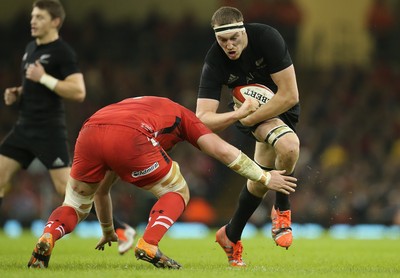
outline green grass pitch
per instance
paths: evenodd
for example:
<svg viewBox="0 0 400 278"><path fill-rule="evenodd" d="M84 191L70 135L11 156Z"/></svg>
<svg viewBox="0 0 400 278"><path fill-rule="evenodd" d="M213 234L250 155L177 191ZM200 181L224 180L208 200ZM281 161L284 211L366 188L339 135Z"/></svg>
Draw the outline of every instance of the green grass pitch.
<svg viewBox="0 0 400 278"><path fill-rule="evenodd" d="M400 241L388 239L378 240L356 240L352 239L336 240L327 236L312 240L302 239L295 239L292 247L288 250L275 246L272 240L261 235L248 239L243 239L244 251L244 259L248 266L242 269L232 268L228 266L226 257L218 244L214 242L214 233L203 239L174 239L166 236L160 245L162 251L182 264L183 268L179 270L158 269L146 262L136 260L132 251L122 256L118 254L115 243L102 252L94 249L97 242L96 238L82 239L72 234L56 243L48 269L27 269L27 263L37 239L32 234L25 232L22 237L13 239L5 236L0 230L0 277L38 277L43 278L50 277L55 278L72 277L76 278L95 277L163 277L216 277L220 278L229 277L351 277L400 277Z"/></svg>

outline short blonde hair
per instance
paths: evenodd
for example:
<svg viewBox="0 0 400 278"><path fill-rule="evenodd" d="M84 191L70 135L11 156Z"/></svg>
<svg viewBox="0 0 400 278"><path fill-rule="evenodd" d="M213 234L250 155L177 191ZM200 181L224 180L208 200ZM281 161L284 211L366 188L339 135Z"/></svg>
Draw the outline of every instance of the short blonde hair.
<svg viewBox="0 0 400 278"><path fill-rule="evenodd" d="M242 22L243 20L243 16L241 12L241 11L236 8L227 6L223 6L218 9L213 15L211 19L211 27L214 28L215 26L219 26L233 23L238 22Z"/></svg>

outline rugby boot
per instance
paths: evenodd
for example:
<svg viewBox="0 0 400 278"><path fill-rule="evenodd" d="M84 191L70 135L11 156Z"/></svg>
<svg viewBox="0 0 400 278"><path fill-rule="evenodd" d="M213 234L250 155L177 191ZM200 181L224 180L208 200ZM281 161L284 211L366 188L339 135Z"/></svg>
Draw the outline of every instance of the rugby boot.
<svg viewBox="0 0 400 278"><path fill-rule="evenodd" d="M234 243L229 240L226 234L226 226L223 226L217 231L216 236L216 241L222 248L225 252L227 256L229 265L235 267L246 267L245 263L242 259L243 246L240 240L238 242Z"/></svg>
<svg viewBox="0 0 400 278"><path fill-rule="evenodd" d="M116 229L116 233L118 237L118 251L120 255L122 255L129 251L129 250L133 248L134 240L136 233L135 229L126 224L124 224L125 228L120 228Z"/></svg>
<svg viewBox="0 0 400 278"><path fill-rule="evenodd" d="M44 233L39 239L32 253L32 255L28 263L28 267L31 268L47 268L48 266L51 254L54 244L52 235L49 233Z"/></svg>
<svg viewBox="0 0 400 278"><path fill-rule="evenodd" d="M137 243L136 247L135 248L135 255L138 260L143 260L148 262L152 264L156 267L158 268L162 268L179 269L182 267L179 263L163 254L160 249L156 245L152 245L146 242L145 242L143 238L140 238Z"/></svg>
<svg viewBox="0 0 400 278"><path fill-rule="evenodd" d="M292 234L291 221L291 210L280 211L279 209L276 210L273 205L271 212L272 226L271 233L272 237L276 244L277 245L287 249L291 246L293 238Z"/></svg>

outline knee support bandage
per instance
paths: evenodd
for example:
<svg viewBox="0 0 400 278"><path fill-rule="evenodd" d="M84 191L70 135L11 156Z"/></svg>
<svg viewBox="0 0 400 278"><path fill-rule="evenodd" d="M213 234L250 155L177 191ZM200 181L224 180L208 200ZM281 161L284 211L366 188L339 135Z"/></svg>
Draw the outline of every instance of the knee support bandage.
<svg viewBox="0 0 400 278"><path fill-rule="evenodd" d="M167 175L150 188L148 190L154 194L158 198L167 193L171 192L175 192L181 195L186 205L189 201L190 197L189 189L185 180L180 171L178 163L173 160L172 166L170 170Z"/></svg>
<svg viewBox="0 0 400 278"><path fill-rule="evenodd" d="M284 135L288 133L294 133L294 132L291 128L284 124L285 125L280 125L276 127L275 127L269 131L265 139L265 142L271 144L269 145L275 146L276 142Z"/></svg>
<svg viewBox="0 0 400 278"><path fill-rule="evenodd" d="M66 192L64 201L64 205L67 205L72 207L80 213L83 214L89 214L93 203L94 194L88 196L84 196L80 194L73 190L70 184L68 183L66 188Z"/></svg>

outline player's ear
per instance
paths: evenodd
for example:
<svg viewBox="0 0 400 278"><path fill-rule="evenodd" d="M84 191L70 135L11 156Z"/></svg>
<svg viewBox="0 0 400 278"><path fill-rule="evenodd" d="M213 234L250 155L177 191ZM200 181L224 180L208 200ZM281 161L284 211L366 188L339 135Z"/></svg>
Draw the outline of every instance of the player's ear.
<svg viewBox="0 0 400 278"><path fill-rule="evenodd" d="M52 23L53 27L57 29L58 30L60 28L61 20L59 17L54 18L52 19Z"/></svg>

